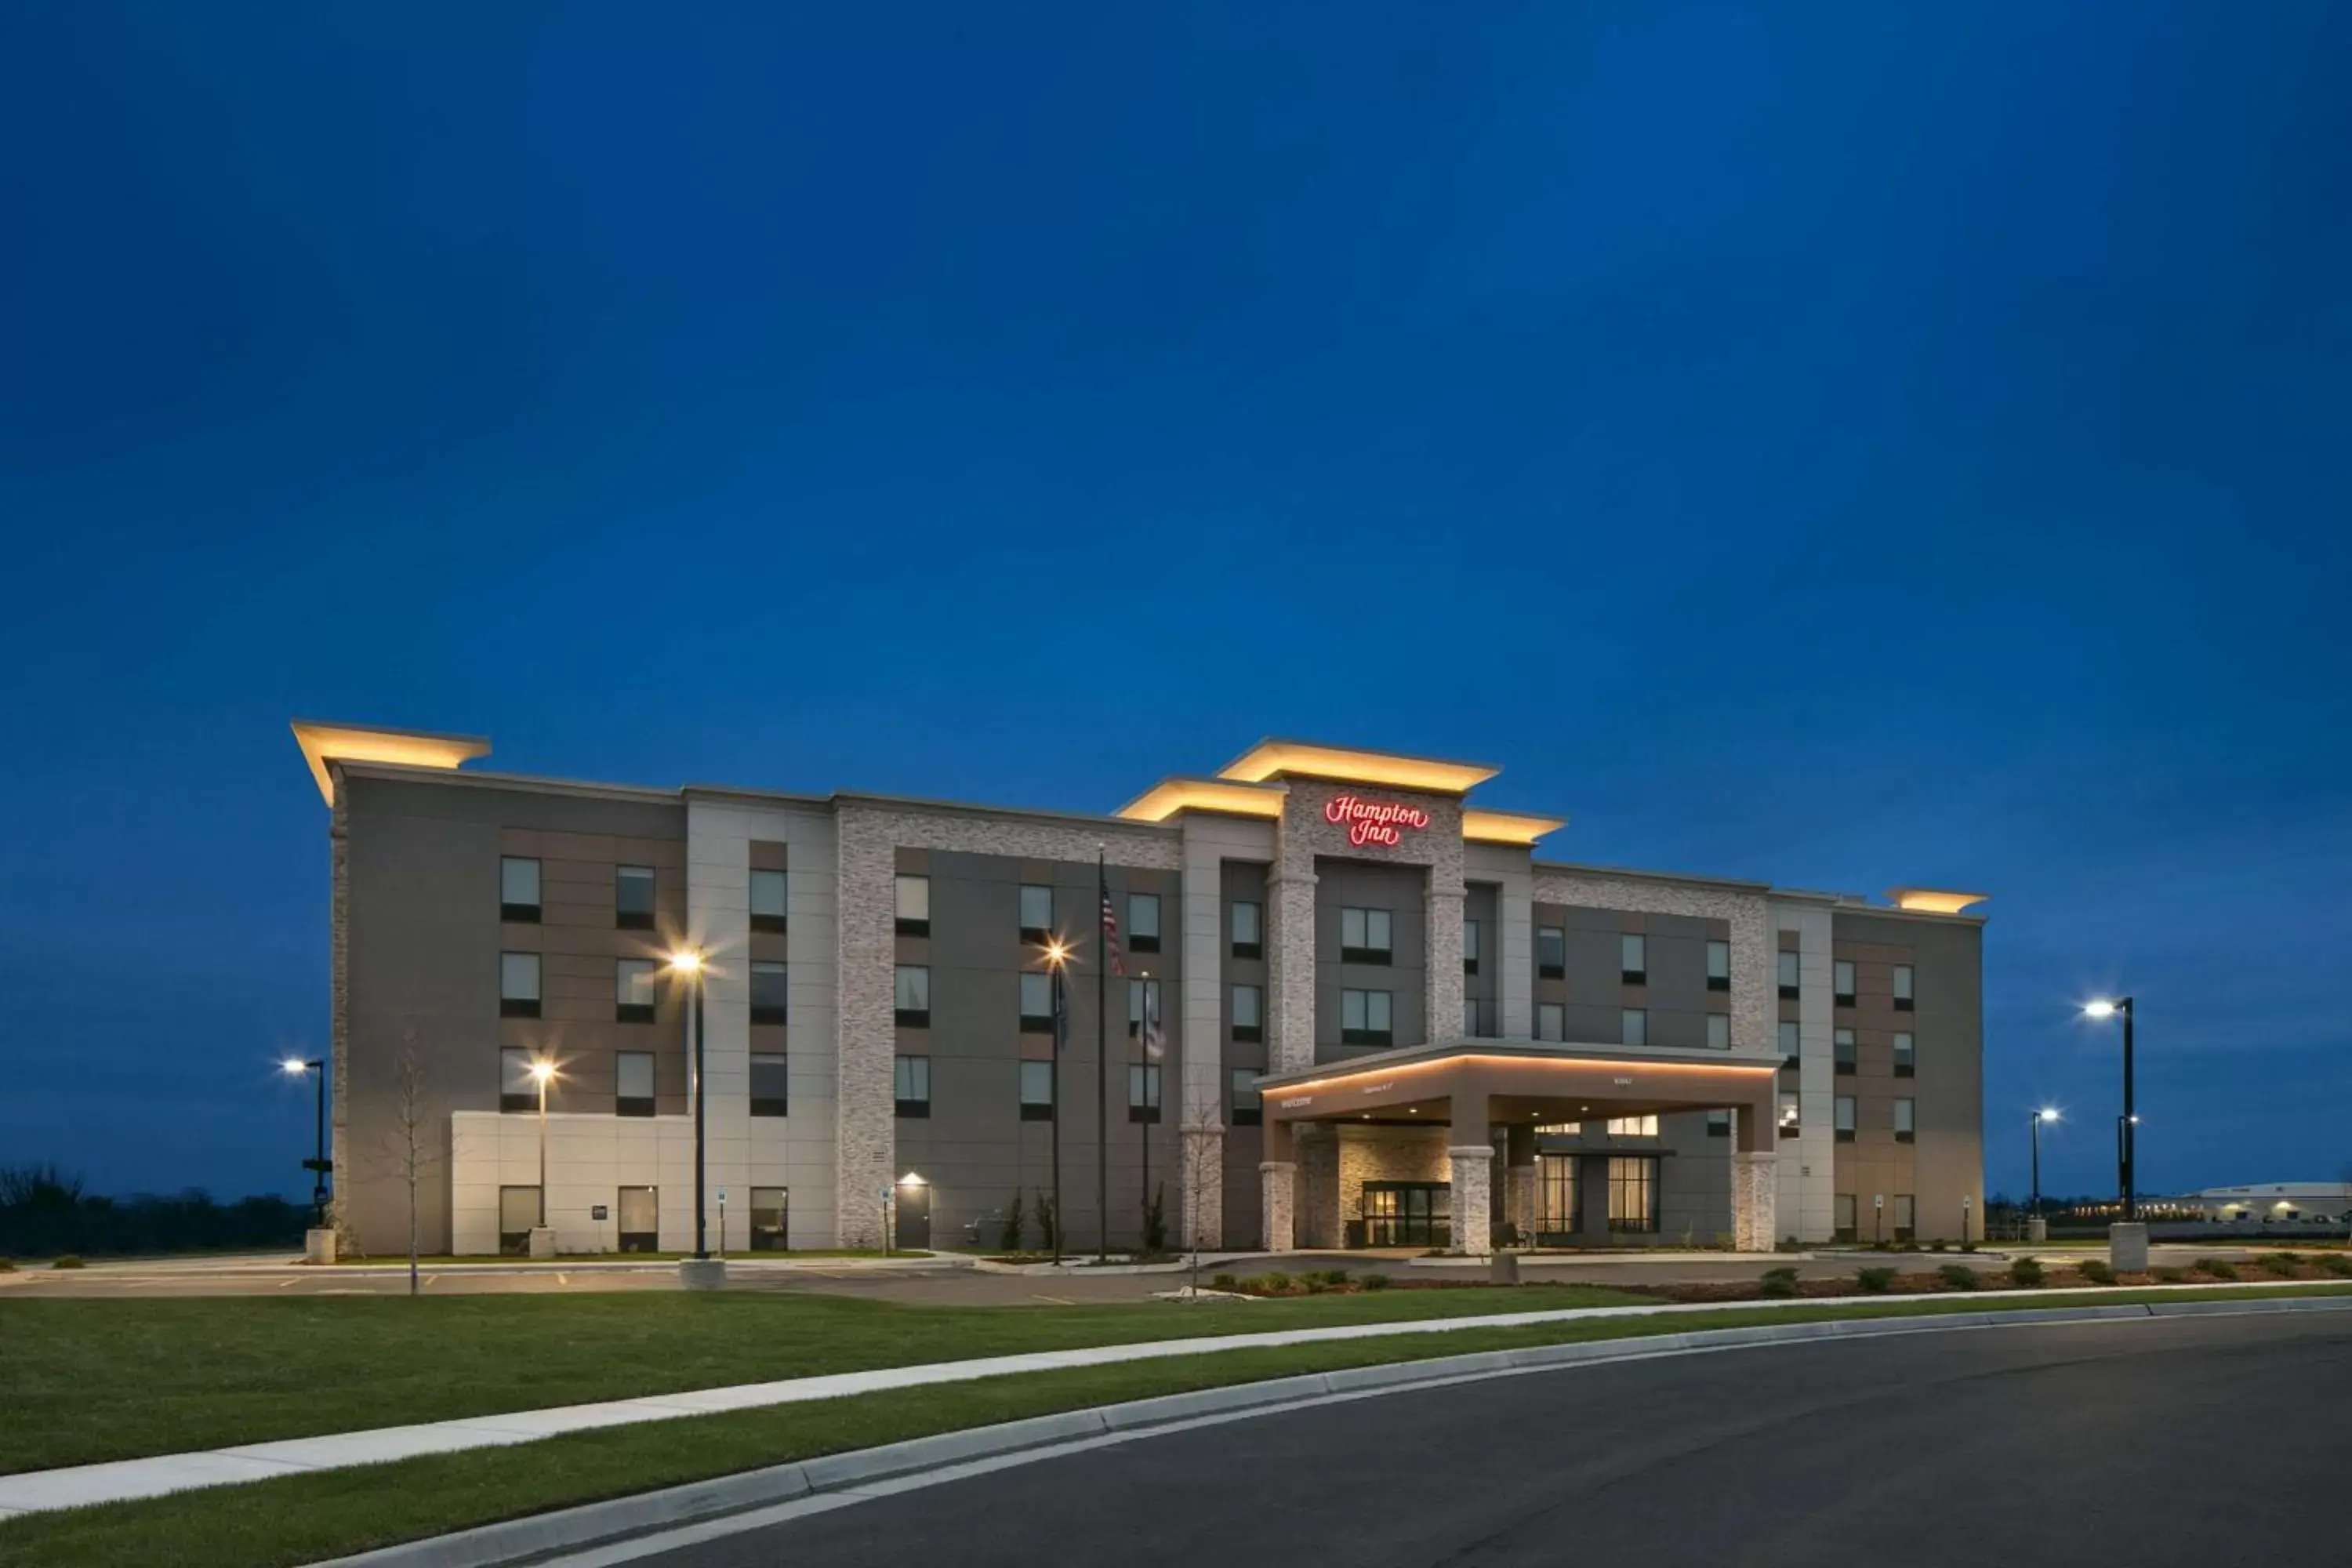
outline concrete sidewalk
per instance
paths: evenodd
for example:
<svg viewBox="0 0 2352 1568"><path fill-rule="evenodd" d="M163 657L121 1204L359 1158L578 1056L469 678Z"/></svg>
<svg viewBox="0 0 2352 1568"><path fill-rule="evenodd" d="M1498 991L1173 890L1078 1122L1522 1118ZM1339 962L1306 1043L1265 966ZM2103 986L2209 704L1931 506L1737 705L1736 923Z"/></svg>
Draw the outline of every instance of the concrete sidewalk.
<svg viewBox="0 0 2352 1568"><path fill-rule="evenodd" d="M526 1442L566 1433L1011 1374L1087 1367L1228 1351L1572 1321L1749 1310L1777 1303L1727 1302L1583 1308L1314 1328L1059 1350L807 1377L255 1444L0 1477L0 1517L394 1460ZM2028 1289L1977 1292L1971 1300L2026 1297L2058 1304L2076 1293ZM1890 1305L1886 1295L1810 1299L1783 1305ZM2293 1284L2249 1282L2237 1289L2296 1289ZM2083 1304L2095 1304L2100 1292L2084 1291ZM2303 1288L2322 1289L2338 1281L2311 1281Z"/></svg>

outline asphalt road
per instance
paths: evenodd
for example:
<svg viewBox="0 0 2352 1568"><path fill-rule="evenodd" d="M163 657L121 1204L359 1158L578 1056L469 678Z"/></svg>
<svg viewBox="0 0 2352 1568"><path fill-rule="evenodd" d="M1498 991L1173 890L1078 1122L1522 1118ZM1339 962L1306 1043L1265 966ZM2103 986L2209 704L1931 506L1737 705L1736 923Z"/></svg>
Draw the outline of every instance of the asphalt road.
<svg viewBox="0 0 2352 1568"><path fill-rule="evenodd" d="M1117 1563L1123 1568L1235 1561L1475 1568L1567 1563L1884 1568L2075 1568L2109 1562L2142 1567L2346 1561L2345 1455L2352 1453L2352 1325L2334 1314L2063 1325L1748 1350L1521 1375L1243 1420L1054 1458L878 1499L635 1562L662 1568L829 1568L932 1562L964 1565Z"/></svg>

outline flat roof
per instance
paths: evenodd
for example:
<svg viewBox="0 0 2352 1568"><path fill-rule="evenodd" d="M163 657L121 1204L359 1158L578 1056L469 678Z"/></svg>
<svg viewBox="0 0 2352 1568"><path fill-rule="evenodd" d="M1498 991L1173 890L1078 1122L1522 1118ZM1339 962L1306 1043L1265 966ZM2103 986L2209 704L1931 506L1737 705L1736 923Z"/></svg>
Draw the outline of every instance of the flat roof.
<svg viewBox="0 0 2352 1568"><path fill-rule="evenodd" d="M327 764L331 761L387 763L413 767L449 770L491 752L490 742L485 737L347 724L298 719L290 721L291 729L322 796L331 807L334 791Z"/></svg>
<svg viewBox="0 0 2352 1568"><path fill-rule="evenodd" d="M1498 774L1498 768L1484 764L1358 749L1272 737L1262 740L1219 771L1219 778L1256 784L1284 773L1435 793L1462 794Z"/></svg>

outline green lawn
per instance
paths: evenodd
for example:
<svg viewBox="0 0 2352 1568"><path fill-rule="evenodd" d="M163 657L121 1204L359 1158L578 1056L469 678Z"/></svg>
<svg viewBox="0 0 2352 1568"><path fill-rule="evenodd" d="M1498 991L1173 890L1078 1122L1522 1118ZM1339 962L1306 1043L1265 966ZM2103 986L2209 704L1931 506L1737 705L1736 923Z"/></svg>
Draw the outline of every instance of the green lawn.
<svg viewBox="0 0 2352 1568"><path fill-rule="evenodd" d="M979 1381L573 1435L522 1445L180 1494L173 1497L28 1516L0 1523L0 1568L104 1568L125 1563L171 1563L178 1568L266 1568L305 1563L488 1522L833 1452L1061 1410L1307 1372L1536 1344L1683 1331L1699 1325L1677 1316L1592 1321L1230 1352ZM1937 1314L2044 1306L2042 1300L1989 1301L1958 1295L1866 1306L1748 1308L1706 1316L1709 1329L1839 1318ZM2251 1291L2170 1291L2162 1299L2245 1298ZM2097 1291L2101 1303L2153 1300L2150 1292ZM1365 1298L1267 1303L1271 1306L1337 1308Z"/></svg>
<svg viewBox="0 0 2352 1568"><path fill-rule="evenodd" d="M1645 1299L1604 1289L1533 1285L1185 1305L1154 1302L1056 1308L926 1308L804 1294L740 1292L365 1299L0 1300L0 1473L590 1401L992 1354L1250 1331L1631 1302Z"/></svg>

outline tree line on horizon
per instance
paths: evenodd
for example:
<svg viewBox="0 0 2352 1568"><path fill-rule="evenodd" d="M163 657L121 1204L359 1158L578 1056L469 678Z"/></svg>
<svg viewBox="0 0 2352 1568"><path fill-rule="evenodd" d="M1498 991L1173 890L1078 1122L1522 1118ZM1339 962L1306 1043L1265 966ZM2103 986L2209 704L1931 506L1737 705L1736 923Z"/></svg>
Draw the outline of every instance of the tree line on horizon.
<svg viewBox="0 0 2352 1568"><path fill-rule="evenodd" d="M52 1163L0 1166L0 1257L100 1256L299 1247L312 1213L310 1205L270 1194L250 1195L224 1205L200 1187L172 1194L137 1194L120 1198L86 1193L81 1177Z"/></svg>

